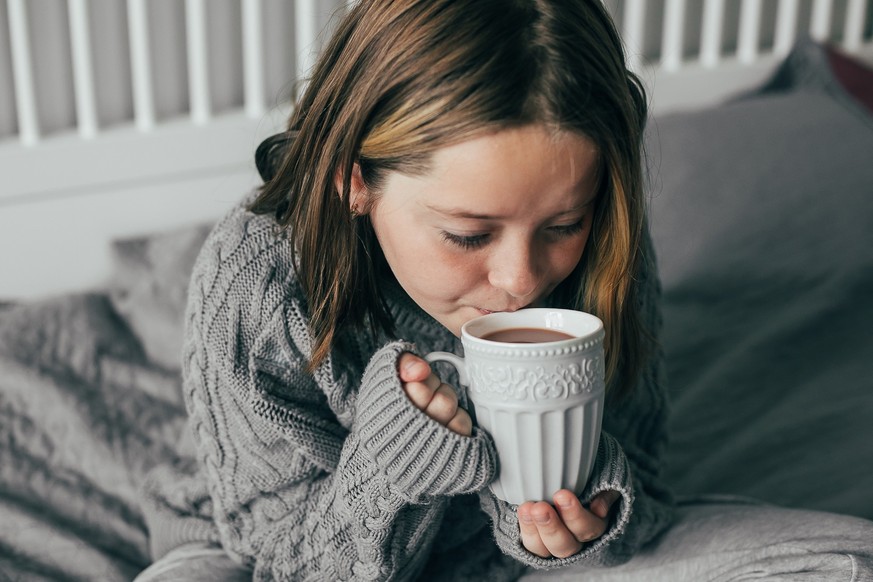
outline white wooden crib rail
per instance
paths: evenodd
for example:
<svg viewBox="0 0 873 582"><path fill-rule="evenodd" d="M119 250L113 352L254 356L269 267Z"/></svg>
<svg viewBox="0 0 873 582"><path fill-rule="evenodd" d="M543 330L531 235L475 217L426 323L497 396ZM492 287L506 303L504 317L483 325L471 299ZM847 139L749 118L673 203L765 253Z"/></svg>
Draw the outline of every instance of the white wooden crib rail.
<svg viewBox="0 0 873 582"><path fill-rule="evenodd" d="M98 286L109 270L109 240L216 218L258 180L251 157L259 140L282 127L289 110L294 79L303 79L324 39L331 16L355 0L0 0L0 301ZM621 30L632 66L649 85L655 112L705 105L761 80L801 34L838 43L846 52L873 56L873 0L605 0Z"/></svg>
<svg viewBox="0 0 873 582"><path fill-rule="evenodd" d="M72 94L67 96L75 105L75 129L83 139L94 137L102 128L99 119L95 75L95 52L105 49L92 32L92 23L111 25L110 18L97 18L100 0L69 0L63 2L40 0L5 0L11 53L11 85L15 99L17 126L13 132L23 145L31 145L44 137L39 118L39 101L35 93L35 69L38 65L32 54L45 39L34 38L30 32L39 28L34 22L42 18L67 20L70 61L68 65L73 84ZM184 24L177 31L184 34L184 56L187 66L188 116L193 123L208 123L215 115L210 76L217 64L208 62L211 56L210 35L225 32L214 16L237 17L240 37L239 47L233 47L242 62L242 77L234 80L242 89L242 103L233 103L251 118L259 118L266 110L265 63L269 50L276 48L284 51L289 47L265 42L265 5L278 3L267 0L239 0L232 2L197 0L184 0L172 14L182 17ZM131 120L141 132L154 130L157 120L155 93L158 80L153 66L154 44L171 40L154 26L157 3L144 0L115 1L115 17L126 11L126 36L133 106ZM277 15L287 17L282 33L290 34L297 65L282 72L288 77L300 76L309 69L318 47L317 37L331 11L344 6L341 1L298 0L293 2L282 2L287 8L273 8ZM9 137L8 128L4 127L3 137ZM120 29L124 23L114 22Z"/></svg>
<svg viewBox="0 0 873 582"><path fill-rule="evenodd" d="M845 52L858 55L867 60L873 59L873 0L625 0L607 2L620 25L629 56L630 66L643 76L653 94L653 110L662 113L669 110L701 106L715 102L738 90L755 85L770 73L777 62L787 54L800 36L833 43Z"/></svg>

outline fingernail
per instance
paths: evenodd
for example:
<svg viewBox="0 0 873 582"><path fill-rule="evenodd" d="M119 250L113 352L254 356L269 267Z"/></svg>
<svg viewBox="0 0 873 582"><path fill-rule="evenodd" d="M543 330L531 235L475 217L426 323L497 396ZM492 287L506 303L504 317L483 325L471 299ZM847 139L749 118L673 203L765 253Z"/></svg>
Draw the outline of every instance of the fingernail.
<svg viewBox="0 0 873 582"><path fill-rule="evenodd" d="M562 495L556 500L558 505L562 508L567 509L571 508L573 504L571 499L567 496Z"/></svg>
<svg viewBox="0 0 873 582"><path fill-rule="evenodd" d="M550 519L550 518L549 514L543 514L541 515L536 515L534 519L540 524L545 524L549 523Z"/></svg>

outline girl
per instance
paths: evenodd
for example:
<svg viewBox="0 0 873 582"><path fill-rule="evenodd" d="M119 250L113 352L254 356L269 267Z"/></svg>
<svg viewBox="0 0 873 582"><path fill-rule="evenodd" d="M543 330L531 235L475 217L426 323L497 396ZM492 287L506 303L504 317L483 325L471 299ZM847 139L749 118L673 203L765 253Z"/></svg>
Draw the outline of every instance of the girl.
<svg viewBox="0 0 873 582"><path fill-rule="evenodd" d="M155 563L139 579L512 580L529 568L618 580L646 564L643 579L677 579L692 559L693 534L655 541L675 519L672 498L658 478L665 438L665 392L653 339L658 329L657 280L645 224L640 149L646 110L643 90L625 66L620 40L598 0L363 0L346 16L323 54L285 133L263 143L256 158L266 185L219 222L200 254L190 285L183 384L198 459L155 471L144 488ZM499 463L489 436L474 426L449 377L442 377L419 356L434 350L460 351L459 327L476 315L549 304L591 311L605 321L608 401L596 466L582 495L559 490L552 501L512 506L494 497L488 488Z"/></svg>

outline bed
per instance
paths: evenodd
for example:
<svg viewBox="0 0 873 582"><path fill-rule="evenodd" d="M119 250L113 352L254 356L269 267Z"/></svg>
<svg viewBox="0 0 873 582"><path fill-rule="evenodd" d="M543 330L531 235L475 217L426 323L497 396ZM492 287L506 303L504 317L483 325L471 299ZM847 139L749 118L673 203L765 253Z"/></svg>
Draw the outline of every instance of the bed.
<svg viewBox="0 0 873 582"><path fill-rule="evenodd" d="M651 93L652 113L646 132L651 225L664 291L664 346L672 399L671 440L666 475L678 495L742 495L790 506L833 511L873 519L873 93L873 1L610 2L632 60ZM249 1L185 4L186 42L176 41L195 73L210 35L237 19L238 79L201 83L193 71L185 83L191 94L184 115L165 115L130 88L128 114L98 114L100 98L88 104L86 67L74 56L67 76L80 109L71 125L39 123L44 106L26 106L28 75L21 72L40 57L21 53L23 30L34 30L38 19L21 0L5 0L0 10L10 41L0 48L0 75L15 80L14 121L0 115L0 345L0 580L130 580L149 563L149 540L135 491L149 468L187 454L178 357L188 272L213 220L258 182L252 155L257 142L280 126L288 107L279 96L290 87L264 77L272 68L304 73L326 20L324 4ZM130 38L128 77L135 86L144 56L172 42L138 53L136 36L164 17L151 4L131 0L120 14ZM71 44L99 43L99 25L118 26L111 17L88 12L88 2L58 2ZM283 65L262 56L283 49L268 28L283 10L294 14L293 57ZM221 106L215 88L225 82L239 90Z"/></svg>

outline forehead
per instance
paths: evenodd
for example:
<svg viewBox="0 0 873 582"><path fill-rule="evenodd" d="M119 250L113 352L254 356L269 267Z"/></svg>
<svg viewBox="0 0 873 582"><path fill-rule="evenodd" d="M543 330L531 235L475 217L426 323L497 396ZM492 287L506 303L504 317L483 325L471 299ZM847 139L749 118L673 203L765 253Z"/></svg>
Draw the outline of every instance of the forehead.
<svg viewBox="0 0 873 582"><path fill-rule="evenodd" d="M595 189L599 178L599 152L592 140L578 133L555 131L545 126L533 125L494 132L439 149L433 155L428 171L418 177L420 189L434 203L462 207L479 201L498 205L502 202L538 202L542 196L557 204L581 204L580 195Z"/></svg>
<svg viewBox="0 0 873 582"><path fill-rule="evenodd" d="M475 165L483 169L515 161L524 162L519 169L538 163L549 162L548 167L553 171L559 171L563 162L568 162L572 168L584 170L588 163L596 161L598 157L597 147L591 139L580 133L557 130L545 125L536 124L502 130L488 133L440 148L433 154L432 165L436 168L450 166L459 168L468 165Z"/></svg>

